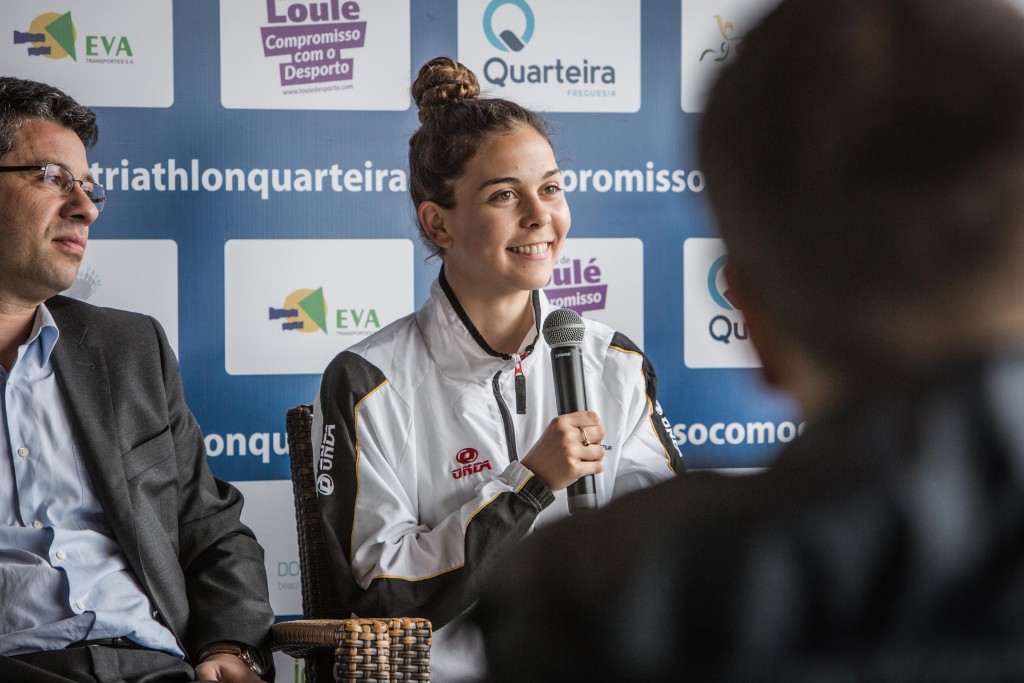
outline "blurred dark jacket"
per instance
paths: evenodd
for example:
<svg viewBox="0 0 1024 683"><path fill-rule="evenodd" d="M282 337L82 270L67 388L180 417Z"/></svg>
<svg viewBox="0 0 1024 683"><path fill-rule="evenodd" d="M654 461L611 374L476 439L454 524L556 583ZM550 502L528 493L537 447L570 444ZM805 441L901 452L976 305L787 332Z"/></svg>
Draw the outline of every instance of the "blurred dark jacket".
<svg viewBox="0 0 1024 683"><path fill-rule="evenodd" d="M813 424L781 453L773 468L752 477L697 473L624 498L601 511L540 532L504 560L487 584L475 615L485 632L490 667L494 680L1024 681L1024 353L973 362L928 379L901 381Z"/></svg>

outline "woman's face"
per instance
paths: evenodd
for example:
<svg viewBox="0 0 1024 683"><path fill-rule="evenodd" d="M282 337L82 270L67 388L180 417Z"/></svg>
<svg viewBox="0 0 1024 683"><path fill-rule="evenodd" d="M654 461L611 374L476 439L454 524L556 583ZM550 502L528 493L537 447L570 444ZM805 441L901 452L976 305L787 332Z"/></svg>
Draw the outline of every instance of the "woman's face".
<svg viewBox="0 0 1024 683"><path fill-rule="evenodd" d="M445 274L454 287L467 294L496 296L541 288L549 281L553 266L570 226L570 212L561 187L561 175L548 140L531 127L522 124L506 134L496 135L484 143L468 163L464 173L454 184L454 209L438 208L438 219L443 227L434 242L444 249Z"/></svg>

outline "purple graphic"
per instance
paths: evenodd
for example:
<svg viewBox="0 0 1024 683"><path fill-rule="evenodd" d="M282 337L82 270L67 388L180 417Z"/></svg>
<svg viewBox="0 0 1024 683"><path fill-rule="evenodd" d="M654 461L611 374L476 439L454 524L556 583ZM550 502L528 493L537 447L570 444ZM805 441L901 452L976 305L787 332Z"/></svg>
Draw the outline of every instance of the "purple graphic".
<svg viewBox="0 0 1024 683"><path fill-rule="evenodd" d="M356 2L313 3L308 6L300 4L290 5L283 15L278 13L274 0L267 0L269 26L260 28L264 55L268 57L290 57L290 61L280 64L281 86L287 86L349 80L353 78L353 58L343 56L342 50L364 48L367 21L350 21L358 18L360 9ZM315 23L300 23L309 20ZM340 19L350 20L341 23Z"/></svg>
<svg viewBox="0 0 1024 683"><path fill-rule="evenodd" d="M602 310L606 308L607 293L608 285L601 284L601 269L596 263L596 257L589 260L585 267L581 259L573 259L563 256L553 270L551 280L545 289L545 293L553 306L569 309L581 314L588 311Z"/></svg>
<svg viewBox="0 0 1024 683"><path fill-rule="evenodd" d="M41 33L36 33L20 32L16 30L13 33L13 42L15 45L27 43L37 43L46 41L46 35ZM30 47L26 49L29 56L43 56L51 54L51 49L49 45L38 47Z"/></svg>

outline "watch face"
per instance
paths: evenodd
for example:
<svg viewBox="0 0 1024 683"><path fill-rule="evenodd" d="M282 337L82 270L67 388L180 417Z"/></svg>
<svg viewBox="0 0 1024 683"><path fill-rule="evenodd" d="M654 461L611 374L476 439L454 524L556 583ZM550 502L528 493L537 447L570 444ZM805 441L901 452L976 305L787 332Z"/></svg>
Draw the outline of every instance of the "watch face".
<svg viewBox="0 0 1024 683"><path fill-rule="evenodd" d="M256 674L262 676L264 672L264 669L250 650L247 648L242 650L239 656Z"/></svg>

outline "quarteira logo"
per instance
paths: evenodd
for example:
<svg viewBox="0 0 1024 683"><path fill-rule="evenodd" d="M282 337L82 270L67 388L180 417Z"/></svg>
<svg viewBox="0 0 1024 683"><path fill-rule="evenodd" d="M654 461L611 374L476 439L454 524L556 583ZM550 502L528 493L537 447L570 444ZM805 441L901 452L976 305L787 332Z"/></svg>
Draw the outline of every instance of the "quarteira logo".
<svg viewBox="0 0 1024 683"><path fill-rule="evenodd" d="M269 307L268 320L281 320L281 329L287 331L296 331L306 333L320 331L327 335L327 306L323 293L322 287L313 290L309 289L301 289L293 292L286 297L282 308Z"/></svg>
<svg viewBox="0 0 1024 683"><path fill-rule="evenodd" d="M708 292L714 302L721 308L730 311L735 310L739 310L732 299L723 275L722 270L727 261L728 257L723 255L714 261L709 269L707 279Z"/></svg>
<svg viewBox="0 0 1024 683"><path fill-rule="evenodd" d="M497 49L504 52L520 52L532 38L535 26L535 21L532 9L524 0L493 0L486 9L483 16L483 27L485 35L490 43ZM522 14L525 24L522 33L518 34L507 27L495 33L494 17L496 10L508 4L519 9Z"/></svg>
<svg viewBox="0 0 1024 683"><path fill-rule="evenodd" d="M14 45L28 44L27 52L29 56L42 56L52 59L62 59L70 56L72 60L77 61L75 45L77 34L70 11L63 14L53 13L44 13L33 19L27 32L22 32L17 30L13 31L13 41Z"/></svg>

